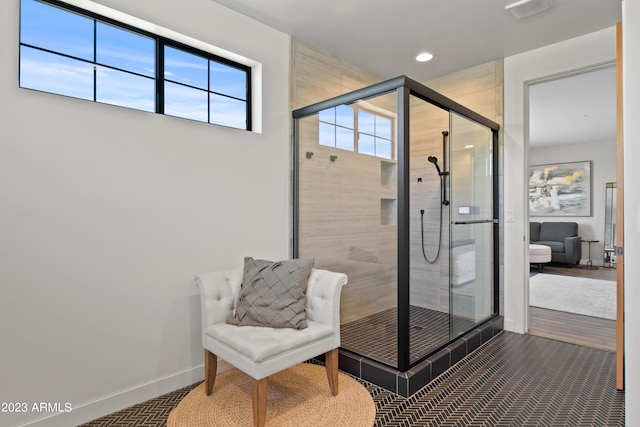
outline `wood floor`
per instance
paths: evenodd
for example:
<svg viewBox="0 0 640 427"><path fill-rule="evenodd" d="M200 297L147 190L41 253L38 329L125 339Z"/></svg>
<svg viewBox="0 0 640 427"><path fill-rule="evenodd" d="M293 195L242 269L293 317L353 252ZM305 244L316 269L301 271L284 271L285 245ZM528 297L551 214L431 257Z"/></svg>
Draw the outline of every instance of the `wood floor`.
<svg viewBox="0 0 640 427"><path fill-rule="evenodd" d="M616 321L610 320L529 306L529 334L603 350L615 352L616 336ZM562 266L546 265L542 271L546 274L554 274L599 279L616 281L616 270L609 268L601 268L594 270L589 270L577 267L569 268Z"/></svg>

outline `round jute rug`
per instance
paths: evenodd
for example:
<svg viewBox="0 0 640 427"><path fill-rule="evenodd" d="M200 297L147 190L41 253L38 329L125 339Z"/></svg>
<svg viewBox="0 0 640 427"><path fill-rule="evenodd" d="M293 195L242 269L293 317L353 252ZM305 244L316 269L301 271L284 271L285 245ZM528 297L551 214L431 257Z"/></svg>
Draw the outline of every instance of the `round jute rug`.
<svg viewBox="0 0 640 427"><path fill-rule="evenodd" d="M279 427L322 426L369 427L373 425L376 411L374 402L368 391L356 380L339 371L339 392L336 397L331 394L324 366L303 363L268 377L266 426ZM212 394L206 397L203 383L192 390L169 415L166 427L217 427L252 426L251 377L234 368L217 376Z"/></svg>

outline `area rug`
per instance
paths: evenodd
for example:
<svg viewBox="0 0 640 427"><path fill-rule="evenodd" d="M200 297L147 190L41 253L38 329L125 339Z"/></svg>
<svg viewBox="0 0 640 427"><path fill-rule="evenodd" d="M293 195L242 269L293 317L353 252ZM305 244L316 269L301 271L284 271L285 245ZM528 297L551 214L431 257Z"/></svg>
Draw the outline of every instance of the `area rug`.
<svg viewBox="0 0 640 427"><path fill-rule="evenodd" d="M270 376L268 380L266 426L282 427L315 426L371 427L374 423L376 408L370 393L356 380L339 371L339 392L336 397L331 394L324 366L307 363L303 363ZM203 383L191 391L168 416L167 427L212 427L221 426L228 427L253 425L251 398L251 377L236 369L217 375L212 395L206 397Z"/></svg>
<svg viewBox="0 0 640 427"><path fill-rule="evenodd" d="M614 281L539 273L530 278L530 305L537 307L614 320L616 319L616 282Z"/></svg>

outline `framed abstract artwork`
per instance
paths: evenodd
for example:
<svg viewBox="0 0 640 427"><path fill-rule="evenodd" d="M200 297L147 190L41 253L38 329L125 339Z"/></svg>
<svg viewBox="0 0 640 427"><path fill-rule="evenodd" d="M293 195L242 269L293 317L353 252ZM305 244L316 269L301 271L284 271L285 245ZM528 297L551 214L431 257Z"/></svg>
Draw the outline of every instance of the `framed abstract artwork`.
<svg viewBox="0 0 640 427"><path fill-rule="evenodd" d="M591 161L582 161L529 166L529 212L530 216L591 216Z"/></svg>

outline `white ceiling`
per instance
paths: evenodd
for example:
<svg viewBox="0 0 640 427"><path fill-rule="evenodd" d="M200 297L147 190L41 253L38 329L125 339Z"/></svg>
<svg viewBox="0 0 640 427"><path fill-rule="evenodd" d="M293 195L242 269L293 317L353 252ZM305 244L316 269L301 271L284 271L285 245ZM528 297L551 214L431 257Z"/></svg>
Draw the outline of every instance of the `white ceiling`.
<svg viewBox="0 0 640 427"><path fill-rule="evenodd" d="M570 144L600 142L614 142L616 134L616 66L608 67L532 85L529 87L530 145L535 147L561 144Z"/></svg>
<svg viewBox="0 0 640 427"><path fill-rule="evenodd" d="M554 7L537 14L518 20L504 7L516 0L214 0L221 4L345 59L384 78L406 75L420 81L527 51L613 26L621 19L621 0L553 0ZM587 82L587 89L561 88L570 78L555 82L549 82L551 89L543 90L547 83L539 85L540 98L553 107L531 107L532 113L547 113L577 98L575 94L584 94L595 88L599 91L590 99L601 99L608 87L597 81ZM561 123L546 123L546 119L536 117L530 143L536 145L538 136L549 142L549 129L555 129L556 143L562 143L559 138ZM431 52L435 57L427 63L417 63L414 56L423 51ZM585 104L582 98L579 105L561 107L566 111L574 111ZM592 112L591 123L599 116ZM566 96L561 94L566 90L570 93ZM596 133L586 132L590 137Z"/></svg>

